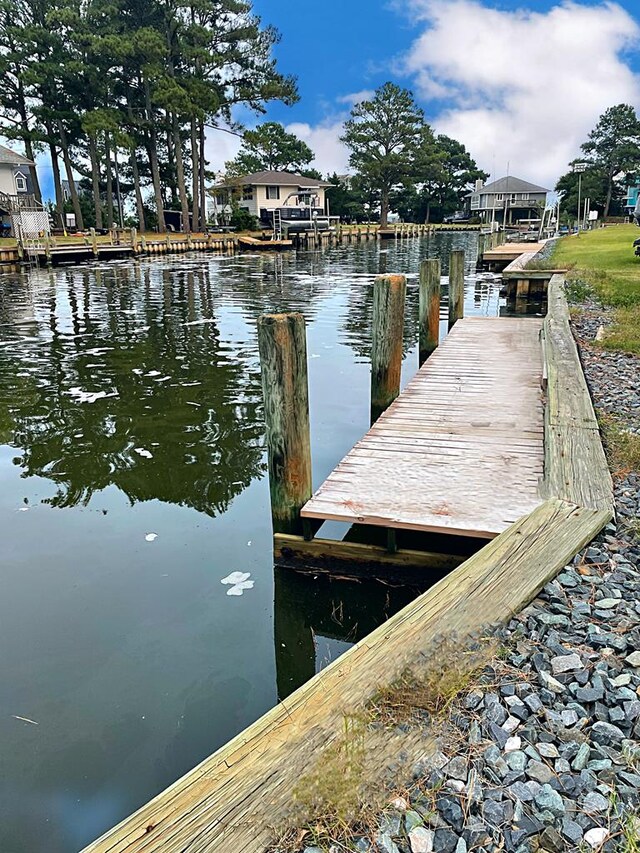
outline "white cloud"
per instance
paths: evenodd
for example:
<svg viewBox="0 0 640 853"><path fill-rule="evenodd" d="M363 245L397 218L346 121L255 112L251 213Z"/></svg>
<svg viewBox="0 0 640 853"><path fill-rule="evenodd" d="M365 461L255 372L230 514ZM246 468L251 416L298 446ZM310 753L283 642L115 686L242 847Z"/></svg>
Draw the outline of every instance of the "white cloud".
<svg viewBox="0 0 640 853"><path fill-rule="evenodd" d="M221 130L215 130L209 127L206 131L205 150L206 158L209 164L208 169L217 172L224 172L225 163L236 156L240 148L242 141L240 137L233 135Z"/></svg>
<svg viewBox="0 0 640 853"><path fill-rule="evenodd" d="M307 123L291 123L285 127L288 132L293 133L306 142L315 154L315 158L311 165L324 174L336 172L343 173L347 171L348 167L349 152L339 138L343 131L343 121L338 117L326 123L314 126Z"/></svg>
<svg viewBox="0 0 640 853"><path fill-rule="evenodd" d="M336 99L338 103L341 103L353 106L363 101L371 99L374 95L376 91L369 89L365 89L357 92L351 93L341 96Z"/></svg>
<svg viewBox="0 0 640 853"><path fill-rule="evenodd" d="M432 121L436 130L462 140L483 168L497 177L504 174L509 161L511 173L551 187L566 168L602 112L611 105L622 102L640 105L640 80L623 60L623 50L638 45L640 27L619 5L612 3L590 6L568 0L543 13L520 9L507 11L489 8L474 0L409 0L410 12L427 26L404 59L404 71L415 79L418 97L448 101Z"/></svg>

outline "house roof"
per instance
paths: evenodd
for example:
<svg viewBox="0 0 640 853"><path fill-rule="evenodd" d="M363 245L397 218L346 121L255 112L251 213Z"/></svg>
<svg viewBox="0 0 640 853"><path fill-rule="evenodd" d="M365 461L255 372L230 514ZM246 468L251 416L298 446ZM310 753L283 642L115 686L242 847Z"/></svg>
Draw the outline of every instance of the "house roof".
<svg viewBox="0 0 640 853"><path fill-rule="evenodd" d="M25 157L2 145L0 145L0 164L21 165L28 165L30 166L35 165L32 161Z"/></svg>
<svg viewBox="0 0 640 853"><path fill-rule="evenodd" d="M474 190L472 194L503 193L546 193L551 191L544 188L514 176L504 177L485 185L478 190Z"/></svg>
<svg viewBox="0 0 640 853"><path fill-rule="evenodd" d="M219 184L217 188L221 188L236 185L269 185L305 187L328 187L333 185L331 183L284 171L262 171L232 179L228 179L224 183Z"/></svg>

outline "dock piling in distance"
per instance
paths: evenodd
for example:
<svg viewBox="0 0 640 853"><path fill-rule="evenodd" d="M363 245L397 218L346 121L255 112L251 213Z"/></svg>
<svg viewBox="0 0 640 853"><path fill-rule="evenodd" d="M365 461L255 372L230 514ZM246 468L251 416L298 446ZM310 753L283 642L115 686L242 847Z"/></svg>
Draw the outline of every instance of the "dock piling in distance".
<svg viewBox="0 0 640 853"><path fill-rule="evenodd" d="M430 354L438 347L439 339L441 272L440 259L428 259L421 262L420 270L419 293L419 365L423 364Z"/></svg>
<svg viewBox="0 0 640 853"><path fill-rule="evenodd" d="M312 495L312 481L305 321L301 312L261 315L258 320L258 336L265 415L272 517L274 533L300 534L304 531L299 511Z"/></svg>
<svg viewBox="0 0 640 853"><path fill-rule="evenodd" d="M374 284L372 335L371 381L371 423L375 422L382 413L399 394L403 351L403 334L406 287L406 279L404 275L383 275L376 277Z"/></svg>
<svg viewBox="0 0 640 853"><path fill-rule="evenodd" d="M448 328L450 330L458 319L462 319L464 315L464 278L465 254L463 250L455 250L450 253L449 274L449 305Z"/></svg>

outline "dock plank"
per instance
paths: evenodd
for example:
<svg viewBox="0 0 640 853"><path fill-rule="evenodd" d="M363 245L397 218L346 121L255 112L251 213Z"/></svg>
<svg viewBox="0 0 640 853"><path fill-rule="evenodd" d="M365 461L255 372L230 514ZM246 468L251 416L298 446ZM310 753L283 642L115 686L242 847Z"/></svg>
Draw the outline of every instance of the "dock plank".
<svg viewBox="0 0 640 853"><path fill-rule="evenodd" d="M539 486L544 472L544 420L541 381L542 374L541 321L531 318L468 318L459 322L390 407L338 465L302 510L303 517L492 538L541 502Z"/></svg>

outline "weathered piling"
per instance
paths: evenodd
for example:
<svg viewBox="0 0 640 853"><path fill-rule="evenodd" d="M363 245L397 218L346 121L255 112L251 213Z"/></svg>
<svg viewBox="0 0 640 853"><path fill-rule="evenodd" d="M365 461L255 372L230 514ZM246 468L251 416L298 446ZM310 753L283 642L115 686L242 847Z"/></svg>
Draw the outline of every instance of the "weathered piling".
<svg viewBox="0 0 640 853"><path fill-rule="evenodd" d="M258 341L261 364L273 528L276 533L301 533L303 527L299 512L312 493L312 484L305 321L301 312L261 315L258 320Z"/></svg>
<svg viewBox="0 0 640 853"><path fill-rule="evenodd" d="M464 315L464 278L465 254L463 250L455 250L450 253L449 274L449 299L448 328L450 330L458 319L462 319Z"/></svg>
<svg viewBox="0 0 640 853"><path fill-rule="evenodd" d="M382 413L399 394L403 349L403 331L406 288L406 279L404 275L383 275L376 278L374 285L372 333L371 398L371 423L375 422Z"/></svg>
<svg viewBox="0 0 640 853"><path fill-rule="evenodd" d="M440 298L440 288L441 267L439 259L429 259L423 261L420 268L419 299L419 364L421 365L436 348L439 342Z"/></svg>

